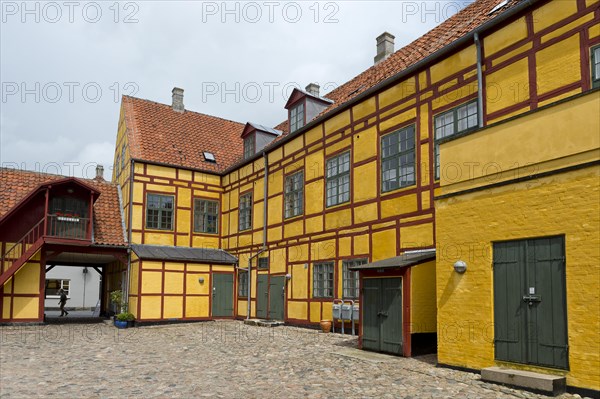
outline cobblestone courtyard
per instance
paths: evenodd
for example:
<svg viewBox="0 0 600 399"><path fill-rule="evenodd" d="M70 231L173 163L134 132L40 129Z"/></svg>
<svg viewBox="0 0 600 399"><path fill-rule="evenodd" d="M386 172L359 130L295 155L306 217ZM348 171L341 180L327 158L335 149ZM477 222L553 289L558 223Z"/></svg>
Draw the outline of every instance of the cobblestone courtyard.
<svg viewBox="0 0 600 399"><path fill-rule="evenodd" d="M247 326L236 320L177 325L153 326L119 330L108 324L75 324L21 327L1 327L0 398L60 397L65 398L98 397L163 397L290 398L301 397L322 398L361 397L421 398L547 398L539 395L480 382L478 375L434 367L435 356L428 356L411 359L374 354L356 350L356 338L334 334L322 334L312 330L289 327L270 328Z"/></svg>

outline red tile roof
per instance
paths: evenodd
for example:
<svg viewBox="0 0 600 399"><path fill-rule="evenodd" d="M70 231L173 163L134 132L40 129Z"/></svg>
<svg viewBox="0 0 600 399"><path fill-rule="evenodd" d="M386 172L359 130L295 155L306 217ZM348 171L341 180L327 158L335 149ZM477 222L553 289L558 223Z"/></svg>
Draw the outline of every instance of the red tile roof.
<svg viewBox="0 0 600 399"><path fill-rule="evenodd" d="M187 110L182 113L172 110L171 106L147 100L124 96L122 102L125 111L128 139L130 146L131 156L136 159L169 164L215 172L221 172L243 156L243 142L240 136L244 128L245 124ZM213 153L216 159L216 163L206 161L203 155L205 151Z"/></svg>
<svg viewBox="0 0 600 399"><path fill-rule="evenodd" d="M117 185L102 180L90 179L77 179L101 192L94 205L94 244L105 245L126 245L123 228ZM16 205L42 184L67 178L65 176L5 168L0 168L0 218L7 213Z"/></svg>
<svg viewBox="0 0 600 399"><path fill-rule="evenodd" d="M335 102L320 114L323 115L343 105L367 90L399 73L454 42L500 14L508 9L525 0L509 0L506 6L490 15L489 12L502 0L478 0L468 6L416 40L395 52L390 56L376 65L374 65L349 81L333 90L324 97ZM287 120L274 127L288 133L288 121Z"/></svg>
<svg viewBox="0 0 600 399"><path fill-rule="evenodd" d="M174 111L167 105L125 96L122 103L125 108L129 140L134 158L150 161L206 170L218 173L243 162L243 142L240 135L245 125L239 123L203 114L187 111L180 113ZM374 86L399 73L454 42L480 26L525 0L509 0L507 5L490 15L490 11L502 0L477 0L418 39L397 51L386 59L371 67L344 84L338 87L323 97L335 101L320 116L342 106ZM266 148L272 148L289 133L287 120L274 127L284 133ZM202 155L203 150L213 152L217 159L217 165L206 162Z"/></svg>

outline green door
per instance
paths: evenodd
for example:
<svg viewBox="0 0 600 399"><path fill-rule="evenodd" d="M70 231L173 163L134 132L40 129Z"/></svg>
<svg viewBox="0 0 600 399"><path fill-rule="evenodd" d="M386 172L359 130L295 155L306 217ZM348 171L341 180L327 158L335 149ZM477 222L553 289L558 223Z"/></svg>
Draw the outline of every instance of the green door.
<svg viewBox="0 0 600 399"><path fill-rule="evenodd" d="M269 319L283 321L284 319L284 310L285 288L285 276L271 276L269 284L269 309L268 311Z"/></svg>
<svg viewBox="0 0 600 399"><path fill-rule="evenodd" d="M257 300L256 317L262 319L267 319L268 292L268 274L258 274L257 281Z"/></svg>
<svg viewBox="0 0 600 399"><path fill-rule="evenodd" d="M494 295L495 317L495 337L496 359L563 369L568 369L568 347L566 309L566 288L564 242L564 237L545 238L498 243L494 244Z"/></svg>
<svg viewBox="0 0 600 399"><path fill-rule="evenodd" d="M402 354L402 282L401 278L376 278L376 279L363 279L363 304L364 308L363 317L363 327L362 343L364 349L397 354Z"/></svg>
<svg viewBox="0 0 600 399"><path fill-rule="evenodd" d="M234 313L233 306L233 296L234 278L232 273L214 273L212 276L213 281L212 304L212 317L233 317Z"/></svg>

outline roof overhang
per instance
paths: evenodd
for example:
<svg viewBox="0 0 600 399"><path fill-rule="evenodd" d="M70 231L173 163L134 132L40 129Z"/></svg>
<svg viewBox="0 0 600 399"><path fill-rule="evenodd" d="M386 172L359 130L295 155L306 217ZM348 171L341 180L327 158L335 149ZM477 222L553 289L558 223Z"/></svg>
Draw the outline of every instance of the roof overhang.
<svg viewBox="0 0 600 399"><path fill-rule="evenodd" d="M349 267L350 270L358 271L365 270L390 269L395 268L403 268L410 267L431 261L436 259L436 252L434 248L429 250L415 251L407 252L399 256L394 257L366 264L353 266Z"/></svg>
<svg viewBox="0 0 600 399"><path fill-rule="evenodd" d="M7 220L15 214L39 193L47 189L51 189L55 187L71 184L79 186L83 189L91 192L94 202L99 197L100 193L97 189L74 177L69 177L62 179L54 180L42 183L32 190L0 218L0 226Z"/></svg>
<svg viewBox="0 0 600 399"><path fill-rule="evenodd" d="M290 108L300 100L307 97L312 99L318 102L320 102L326 105L330 105L334 102L326 98L319 97L297 88L294 88L291 93L289 98L284 107L286 109Z"/></svg>
<svg viewBox="0 0 600 399"><path fill-rule="evenodd" d="M181 261L190 262L216 264L228 264L230 265L237 264L238 260L236 257L221 249L205 248L176 247L172 246L146 245L134 244L130 246L134 252L140 259L153 260Z"/></svg>
<svg viewBox="0 0 600 399"><path fill-rule="evenodd" d="M247 122L242 132L241 137L241 138L245 138L253 132L258 131L272 135L276 137L281 136L282 132L276 129L271 128L251 122Z"/></svg>

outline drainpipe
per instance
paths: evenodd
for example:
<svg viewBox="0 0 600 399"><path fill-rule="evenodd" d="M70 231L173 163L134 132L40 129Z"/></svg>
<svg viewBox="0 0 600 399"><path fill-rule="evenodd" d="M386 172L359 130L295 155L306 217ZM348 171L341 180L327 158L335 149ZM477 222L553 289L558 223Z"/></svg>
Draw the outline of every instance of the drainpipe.
<svg viewBox="0 0 600 399"><path fill-rule="evenodd" d="M124 298L127 298L127 305L128 303L129 279L130 274L131 260L131 251L132 227L132 211L133 195L134 173L134 166L135 162L132 158L131 163L129 181L130 181L129 188L129 204L128 220L127 255L127 259L126 280L124 286Z"/></svg>
<svg viewBox="0 0 600 399"><path fill-rule="evenodd" d="M251 269L252 259L256 258L260 255L266 251L267 219L267 212L268 178L268 160L267 155L265 151L263 151L264 167L264 175L263 210L263 244L261 249L254 255L249 258L247 271L248 279L247 311L247 315L246 320L250 319L251 309Z"/></svg>
<svg viewBox="0 0 600 399"><path fill-rule="evenodd" d="M483 128L483 85L482 62L482 48L478 32L474 32L474 41L476 45L477 55L477 71L478 93L478 124L479 128Z"/></svg>
<svg viewBox="0 0 600 399"><path fill-rule="evenodd" d="M267 235L267 216L268 208L267 204L268 190L268 159L267 155L265 151L263 151L264 169L264 182L263 187L264 185L263 203L264 207L263 214L263 251L267 250L266 249Z"/></svg>

